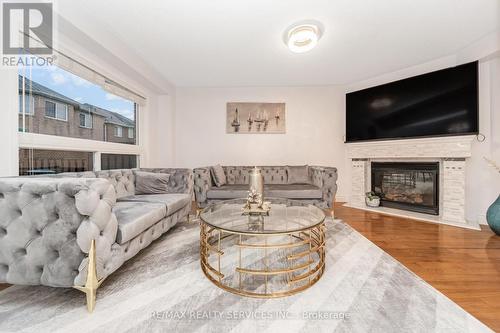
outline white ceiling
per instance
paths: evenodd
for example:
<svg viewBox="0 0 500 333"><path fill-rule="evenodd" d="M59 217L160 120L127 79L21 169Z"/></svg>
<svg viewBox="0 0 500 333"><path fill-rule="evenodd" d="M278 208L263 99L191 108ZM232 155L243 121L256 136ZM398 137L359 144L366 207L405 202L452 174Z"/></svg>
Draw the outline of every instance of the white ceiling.
<svg viewBox="0 0 500 333"><path fill-rule="evenodd" d="M64 1L79 15L89 15L103 26L102 32L108 31L130 47L165 78L177 86L270 86L347 84L452 54L500 28L500 6L498 0L271 0L166 0L162 1L114 0ZM317 47L310 52L302 54L291 53L282 42L283 31L291 24L304 19L313 19L322 22L326 30ZM63 5L60 14L65 15Z"/></svg>

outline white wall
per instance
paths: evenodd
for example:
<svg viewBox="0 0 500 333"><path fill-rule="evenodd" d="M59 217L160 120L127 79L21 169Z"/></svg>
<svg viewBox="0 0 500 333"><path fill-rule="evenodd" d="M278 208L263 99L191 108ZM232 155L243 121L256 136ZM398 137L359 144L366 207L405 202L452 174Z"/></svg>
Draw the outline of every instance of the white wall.
<svg viewBox="0 0 500 333"><path fill-rule="evenodd" d="M486 223L485 215L488 207L497 197L500 193L500 173L488 165L484 157L495 161L500 166L500 58L499 56L480 62L479 102L480 118L480 131L485 137L484 142L474 142L473 147L472 156L468 162L467 169L466 196L466 217L472 221L477 221L480 223Z"/></svg>
<svg viewBox="0 0 500 333"><path fill-rule="evenodd" d="M174 165L175 153L175 94L169 95L160 95L150 99L151 105L149 109L149 114L150 118L148 123L144 128L148 133L149 140L146 146L146 151L147 157L146 161L141 164L142 167L168 167Z"/></svg>
<svg viewBox="0 0 500 333"><path fill-rule="evenodd" d="M345 150L343 142L344 128L344 96L342 87L332 86L321 87L252 87L230 88L177 88L176 94L175 137L175 161L178 166L196 167L212 165L219 163L229 165L298 165L303 164L333 166L337 167L339 172L338 193L340 198L344 197L348 186L345 182ZM226 134L226 102L286 102L286 134Z"/></svg>
<svg viewBox="0 0 500 333"><path fill-rule="evenodd" d="M0 68L0 99L1 103L0 112L0 154L2 161L0 164L0 177L10 176L18 174L18 138L17 134L18 128L18 88L17 69Z"/></svg>

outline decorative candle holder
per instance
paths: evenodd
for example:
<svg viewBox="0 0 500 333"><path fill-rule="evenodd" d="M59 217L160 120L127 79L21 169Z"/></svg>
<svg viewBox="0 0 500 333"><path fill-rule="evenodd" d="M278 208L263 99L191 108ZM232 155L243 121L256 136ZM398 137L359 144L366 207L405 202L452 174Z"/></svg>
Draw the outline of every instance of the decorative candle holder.
<svg viewBox="0 0 500 333"><path fill-rule="evenodd" d="M263 176L260 169L258 167L254 167L254 169L250 172L249 177L249 189L251 192L253 188L254 189L256 193L260 194L260 196L263 202L264 196L264 181Z"/></svg>

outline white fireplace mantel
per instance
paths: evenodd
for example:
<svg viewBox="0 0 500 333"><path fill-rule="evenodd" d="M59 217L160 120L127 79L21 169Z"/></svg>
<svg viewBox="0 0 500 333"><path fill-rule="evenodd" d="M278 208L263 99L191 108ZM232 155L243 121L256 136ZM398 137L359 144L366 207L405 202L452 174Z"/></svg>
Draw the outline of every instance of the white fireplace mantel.
<svg viewBox="0 0 500 333"><path fill-rule="evenodd" d="M455 137L448 137L413 139L366 142L347 143L347 154L351 161L351 184L352 193L348 205L353 207L432 222L447 224L469 228L477 228L476 224L468 223L465 218L465 185L466 159L471 156L472 142L476 136L457 136ZM365 193L371 190L371 164L374 161L400 162L405 161L436 161L440 163L439 177L440 187L439 208L440 214L437 216L384 207L376 208L368 208L365 203Z"/></svg>
<svg viewBox="0 0 500 333"><path fill-rule="evenodd" d="M452 137L444 137L382 141L347 143L348 158L467 158L471 156L472 142L476 136L454 136Z"/></svg>

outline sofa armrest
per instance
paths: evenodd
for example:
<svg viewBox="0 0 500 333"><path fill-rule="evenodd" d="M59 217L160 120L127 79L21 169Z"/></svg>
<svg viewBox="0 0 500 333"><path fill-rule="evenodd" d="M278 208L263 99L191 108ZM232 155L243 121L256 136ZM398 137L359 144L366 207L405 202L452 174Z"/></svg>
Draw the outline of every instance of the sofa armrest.
<svg viewBox="0 0 500 333"><path fill-rule="evenodd" d="M208 190L212 187L212 183L210 171L210 167L204 167L202 168L198 168L194 169L194 190L196 201L200 207L205 207L207 199L207 194Z"/></svg>
<svg viewBox="0 0 500 333"><path fill-rule="evenodd" d="M92 239L95 239L96 245L96 261L97 277L100 279L108 276L120 267L125 262L123 250L116 241L118 228L118 222L113 210L116 200L116 193L115 188L112 183L104 179L104 182L99 182L103 179L96 179L95 183L91 179L87 179L91 184L79 188L77 193L75 193L75 205L79 212L84 218L77 230L76 234L79 247L85 254L89 254ZM74 280L74 285L84 285L87 277L88 256L82 261L78 269L79 273Z"/></svg>
<svg viewBox="0 0 500 333"><path fill-rule="evenodd" d="M322 197L323 201L327 208L332 208L336 193L337 189L337 183L336 185L337 175L337 169L333 167L311 166L309 167L312 184L321 188L322 192Z"/></svg>
<svg viewBox="0 0 500 333"><path fill-rule="evenodd" d="M92 239L96 239L97 270L99 279L109 275L123 263L119 246L115 243L117 231L117 221L112 209L117 198L113 186L105 179L63 178L10 178L0 180L0 281L13 284L40 285L59 287L70 287L74 285L82 285L86 277L87 265L87 255Z"/></svg>

